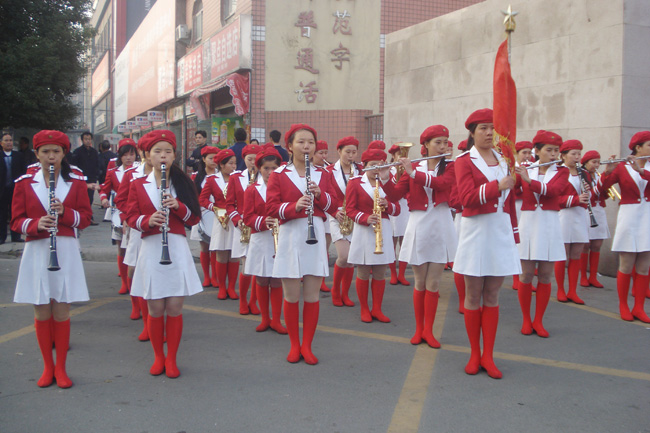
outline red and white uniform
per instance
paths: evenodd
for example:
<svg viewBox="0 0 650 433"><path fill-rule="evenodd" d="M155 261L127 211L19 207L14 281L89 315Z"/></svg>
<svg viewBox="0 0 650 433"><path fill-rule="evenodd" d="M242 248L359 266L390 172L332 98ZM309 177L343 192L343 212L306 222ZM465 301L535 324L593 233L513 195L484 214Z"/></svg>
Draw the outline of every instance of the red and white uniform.
<svg viewBox="0 0 650 433"><path fill-rule="evenodd" d="M63 203L64 213L58 216L57 255L61 270L48 272L50 236L49 231L38 231L38 220L49 213L49 182L45 180L42 169L32 174L28 174L16 179L12 203L12 214L11 229L27 236L21 260L14 298L14 302L38 305L49 304L51 299L64 303L87 301L89 298L76 230L85 229L90 223L92 212L88 201L87 188L84 178L71 172L69 182L59 176L54 195Z"/></svg>
<svg viewBox="0 0 650 433"><path fill-rule="evenodd" d="M564 242L565 243L589 243L589 231L590 221L586 204L581 204L579 198L581 187L581 179L579 175L575 175L569 174L568 183L560 196L560 211L559 216Z"/></svg>
<svg viewBox="0 0 650 433"><path fill-rule="evenodd" d="M650 161L645 164L643 173L639 174L626 162L619 163L612 173L603 175L600 180L602 185L598 191L605 191L618 182L620 188L621 196L616 228L612 244L612 251L619 252L632 252L636 253L650 251L650 202Z"/></svg>
<svg viewBox="0 0 650 433"><path fill-rule="evenodd" d="M331 213L339 207L340 203L332 188L331 172L311 166L311 180L317 184L321 190L320 196L315 198L313 205L313 220L317 243L310 245L306 243L308 229L306 209L296 212L296 203L304 194L307 189L305 177L300 177L292 164L279 168L271 175L267 188L267 202L268 214L280 220L278 251L274 264L273 273L273 278L300 278L305 275L328 276L329 267L326 248L324 224L327 218L326 213Z"/></svg>
<svg viewBox="0 0 650 433"><path fill-rule="evenodd" d="M227 184L222 174L219 172L206 177L204 186L199 197L199 204L213 213L215 208L226 209L226 198L224 194ZM228 251L232 249L234 237L239 239L240 233L238 229L234 226L232 220L228 220L227 230L224 229L216 217L213 223L209 251ZM231 176L239 172L232 172Z"/></svg>
<svg viewBox="0 0 650 433"><path fill-rule="evenodd" d="M215 217L213 212L201 206L202 215L200 222L192 227L190 234L190 240L201 241L206 241L209 243ZM201 183L201 192L205 186L207 175ZM191 178L194 182L197 174L196 172L192 174ZM212 201L215 199L211 196L208 200Z"/></svg>
<svg viewBox="0 0 650 433"><path fill-rule="evenodd" d="M463 209L458 247L454 262L453 272L470 276L506 276L521 274L521 263L515 241L516 224L511 215L515 211L514 196L510 196L511 190L499 191L498 184L501 179L510 175L505 161L498 153L493 151L499 163L495 166L488 166L475 147L460 156L455 160L455 171L459 197Z"/></svg>
<svg viewBox="0 0 650 433"><path fill-rule="evenodd" d="M245 199L244 194L250 182L250 174L248 170L243 172L235 172L231 174L229 179L226 200L226 211L236 230L233 240L232 247L231 257L236 258L245 257L249 246L240 242L241 231L238 227L239 221L243 221L243 212Z"/></svg>
<svg viewBox="0 0 650 433"><path fill-rule="evenodd" d="M400 237L404 236L406 229L410 213L409 211L407 198L402 196L397 203L400 207L400 211L399 215L389 217L391 224L393 232L393 237ZM397 167L391 167L390 172L390 177L392 181L396 183Z"/></svg>
<svg viewBox="0 0 650 433"><path fill-rule="evenodd" d="M128 169L125 172L114 200L115 205L120 212L119 215L122 221L126 221L128 206L128 199L130 191L130 187L133 180L144 176L144 163L137 167ZM126 234L123 238L122 243L123 248L126 241L126 250L124 258L124 263L128 266L135 267L141 244L141 232L137 230L133 230L129 227Z"/></svg>
<svg viewBox="0 0 650 433"><path fill-rule="evenodd" d="M390 200L394 201L407 195L410 214L400 252L399 259L412 265L420 265L426 263L448 263L454 260L458 241L450 208L448 203L451 197L453 186L455 182L455 162L447 162L444 173L438 175L439 165L433 170L428 170L428 160L413 163L413 171L411 176L404 174L396 184L391 181L387 182L384 186Z"/></svg>
<svg viewBox="0 0 650 433"><path fill-rule="evenodd" d="M530 184L522 181L521 177L517 177L517 188L521 189L522 207L521 217L519 223L520 242L518 246L520 258L524 260L545 261L553 262L566 260L566 254L562 232L558 228L560 224L559 216L560 206L560 196L565 190L568 184L569 170L565 167L550 165L545 174L539 174L539 168L530 169L528 173L531 180Z"/></svg>
<svg viewBox="0 0 650 433"><path fill-rule="evenodd" d="M174 296L189 296L202 291L202 284L197 274L192 255L185 236L185 225L196 225L201 216L192 214L188 207L179 200L179 208L175 210L169 209L169 226L168 239L170 256L172 263L168 265L159 264L162 248L162 235L159 227L150 227L148 223L151 215L160 209L161 190L157 187L153 170L148 176L132 180L128 200L127 222L131 228L142 232L142 244L138 255L132 282L131 295L143 297L148 300L164 298ZM170 181L168 190L172 196L176 198L176 191Z"/></svg>
<svg viewBox="0 0 650 433"><path fill-rule="evenodd" d="M111 201L112 196L117 195L121 182L124 177L124 173L130 168L122 165L108 171L106 175L105 180L100 189L100 201L105 199ZM106 214L103 220L110 220L114 227L122 228L122 218L120 215L121 211L118 209L114 210L112 206L105 210ZM115 236L116 232L121 235L121 230L113 233L113 239L117 240L122 239L122 236ZM115 202L115 197L113 197L113 206Z"/></svg>
<svg viewBox="0 0 650 433"><path fill-rule="evenodd" d="M368 217L373 214L375 188L369 183L368 174L364 175L350 179L346 193L346 200L347 215L354 220L354 226L348 259L348 263L359 265L383 265L395 262L395 250L392 241L393 233L389 218L390 215L397 216L400 212L400 205L389 201L387 209L381 213L382 221L381 225L383 241L383 254L374 254L376 241L375 230L368 222ZM381 198L385 198L386 194L380 184L379 193Z"/></svg>
<svg viewBox="0 0 650 433"><path fill-rule="evenodd" d="M592 190L591 199L592 211L598 225L597 227L589 227L589 240L609 239L611 236L609 229L606 212L605 210L608 194L607 190L602 191L598 188L600 175L596 171L595 176L588 174Z"/></svg>
<svg viewBox="0 0 650 433"><path fill-rule="evenodd" d="M261 277L271 277L273 270L275 251L274 241L271 230L268 229L265 220L269 215L266 203L267 195L267 186L263 181L260 176L257 182L246 189L244 196L244 211L243 213L244 223L251 228L251 236L248 248L247 258L244 271L245 275L251 275Z"/></svg>
<svg viewBox="0 0 650 433"><path fill-rule="evenodd" d="M350 179L363 173L361 167L355 163L351 164L351 169L352 175L344 174L341 168L340 160L335 163L330 165L325 168L331 175L332 181L332 190L335 195L340 207L343 203L346 193L347 184ZM336 242L340 240L344 239L350 242L352 238L352 235L344 236L340 233L340 225L338 221L335 217L336 213L339 209L333 209L328 218L332 238L332 242Z"/></svg>

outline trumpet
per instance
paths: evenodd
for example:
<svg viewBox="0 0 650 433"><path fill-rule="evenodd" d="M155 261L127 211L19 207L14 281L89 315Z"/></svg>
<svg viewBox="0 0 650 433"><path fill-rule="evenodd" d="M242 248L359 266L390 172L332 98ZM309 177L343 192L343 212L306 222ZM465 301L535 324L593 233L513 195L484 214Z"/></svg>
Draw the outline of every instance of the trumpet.
<svg viewBox="0 0 650 433"><path fill-rule="evenodd" d="M380 182L378 173L375 176L375 186L373 206L373 215L377 215L379 217L379 221L374 225L375 241L375 249L374 254L383 254L383 244L382 221L382 215L383 207L379 204L380 196L379 188Z"/></svg>
<svg viewBox="0 0 650 433"><path fill-rule="evenodd" d="M50 244L49 251L50 249L49 263L47 267L48 271L56 271L60 270L58 259L56 242L56 238L58 230L58 213L51 206L55 198L56 181L55 176L55 170L54 165L49 165L49 185L48 196L50 205L48 211L49 215L55 218L54 226L49 229L50 237Z"/></svg>
<svg viewBox="0 0 650 433"><path fill-rule="evenodd" d="M608 189L608 196L611 200L615 201L618 197L619 202L621 200L621 196L614 186L613 186ZM601 175L599 172L595 171L595 176L597 180L600 179Z"/></svg>
<svg viewBox="0 0 650 433"><path fill-rule="evenodd" d="M166 164L161 164L161 174L160 193L161 209L165 216L165 221L161 227L159 228L162 233L162 249L161 258L159 263L163 265L167 265L172 263L170 257L168 240L169 222L169 209L161 204L165 198L167 190Z"/></svg>
<svg viewBox="0 0 650 433"><path fill-rule="evenodd" d="M398 161L382 165L378 165L364 168L362 171L365 172L372 170L379 169L402 165L402 163ZM450 153L445 154L437 155L419 158L411 160L411 162L419 162L425 160L441 158L453 155Z"/></svg>
<svg viewBox="0 0 650 433"><path fill-rule="evenodd" d="M410 150L413 145L413 143L400 142L395 144L399 147L398 154L395 159L402 157L407 158ZM395 181L397 182L400 178L404 171L404 166L398 166L396 170ZM393 161L396 162L398 161Z"/></svg>

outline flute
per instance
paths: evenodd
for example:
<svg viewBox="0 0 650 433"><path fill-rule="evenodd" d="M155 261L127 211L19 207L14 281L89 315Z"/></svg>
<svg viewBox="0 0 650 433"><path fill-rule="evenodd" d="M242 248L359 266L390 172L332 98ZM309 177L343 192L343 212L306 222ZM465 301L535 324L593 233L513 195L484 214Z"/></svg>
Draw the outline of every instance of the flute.
<svg viewBox="0 0 650 433"><path fill-rule="evenodd" d="M541 167L548 166L556 164L562 163L562 160L556 160L545 163L537 164L530 165L525 168L529 170L531 169Z"/></svg>
<svg viewBox="0 0 650 433"><path fill-rule="evenodd" d="M362 171L364 172L377 169L381 169L395 166L402 165L402 163L398 161L391 163L380 165L364 168ZM413 163L431 159L435 159L449 156L453 155L450 152L445 154L437 155L420 158L414 159L410 161Z"/></svg>
<svg viewBox="0 0 650 433"><path fill-rule="evenodd" d="M616 158L618 159L613 159L602 161L601 160L601 164L609 164L623 162L629 161L629 159L627 158ZM650 156L638 156L640 157L635 157L635 159L646 159L650 158Z"/></svg>
<svg viewBox="0 0 650 433"><path fill-rule="evenodd" d="M315 230L313 221L314 207L314 197L313 193L309 189L309 185L311 181L310 170L310 164L309 155L305 153L305 176L306 184L307 188L306 193L311 199L311 203L307 209L307 213L308 233L306 243L311 245L312 244L316 244L318 241L315 234Z"/></svg>
<svg viewBox="0 0 650 433"><path fill-rule="evenodd" d="M159 263L163 265L167 265L172 263L170 257L168 241L169 221L169 210L167 207L162 205L162 203L165 198L166 191L167 187L166 168L166 164L161 164L161 179L160 190L161 208L165 216L165 221L160 228L162 235L162 249L161 258Z"/></svg>
<svg viewBox="0 0 650 433"><path fill-rule="evenodd" d="M49 165L49 188L48 193L50 205L48 211L49 215L55 218L54 226L49 229L50 234L49 261L48 268L47 266L48 271L55 271L60 270L58 259L56 241L56 237L58 230L58 215L57 211L53 209L51 205L55 199L56 180L55 179L55 170L54 165Z"/></svg>

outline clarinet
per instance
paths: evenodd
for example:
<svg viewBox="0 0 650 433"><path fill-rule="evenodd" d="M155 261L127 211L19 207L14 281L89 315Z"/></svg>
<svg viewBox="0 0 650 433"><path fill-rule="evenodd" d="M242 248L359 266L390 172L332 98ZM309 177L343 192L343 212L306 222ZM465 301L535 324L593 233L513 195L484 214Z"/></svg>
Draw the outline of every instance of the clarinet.
<svg viewBox="0 0 650 433"><path fill-rule="evenodd" d="M166 164L161 164L161 183L160 187L161 191L160 196L161 200L161 207L163 212L165 216L165 221L160 229L162 233L162 251L161 258L159 263L163 265L168 265L172 263L170 258L168 241L169 221L169 209L162 205L162 203L165 198L166 191L167 187L166 168Z"/></svg>
<svg viewBox="0 0 650 433"><path fill-rule="evenodd" d="M576 163L576 168L580 177L581 181L581 188L582 192L587 192L591 190L589 183L587 180L585 171L580 167ZM590 219L590 227L594 228L598 226L598 224L594 216L591 204L591 199L588 200L587 207Z"/></svg>
<svg viewBox="0 0 650 433"><path fill-rule="evenodd" d="M47 213L55 218L54 226L49 229L50 237L49 258L48 271L56 271L60 270L58 259L56 242L56 238L58 230L58 214L51 206L55 198L55 187L56 189L55 170L54 165L49 165L49 188L48 192L50 205Z"/></svg>
<svg viewBox="0 0 650 433"><path fill-rule="evenodd" d="M310 170L310 164L309 155L305 153L305 176L307 188L306 193L311 199L311 205L306 209L307 213L308 233L306 243L311 245L312 244L316 244L318 241L315 234L315 230L313 221L314 207L314 197L313 193L309 189L309 185L311 181Z"/></svg>

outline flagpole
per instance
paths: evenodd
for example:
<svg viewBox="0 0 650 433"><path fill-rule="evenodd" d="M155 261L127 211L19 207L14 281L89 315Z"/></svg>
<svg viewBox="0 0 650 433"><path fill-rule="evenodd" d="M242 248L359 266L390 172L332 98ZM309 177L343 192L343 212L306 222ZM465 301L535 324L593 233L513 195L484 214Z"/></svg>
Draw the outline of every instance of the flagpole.
<svg viewBox="0 0 650 433"><path fill-rule="evenodd" d="M511 34L515 31L516 27L516 23L514 17L519 13L512 11L511 4L506 11L501 11L505 16L504 21L505 29L507 37L508 57L508 63L511 63Z"/></svg>

